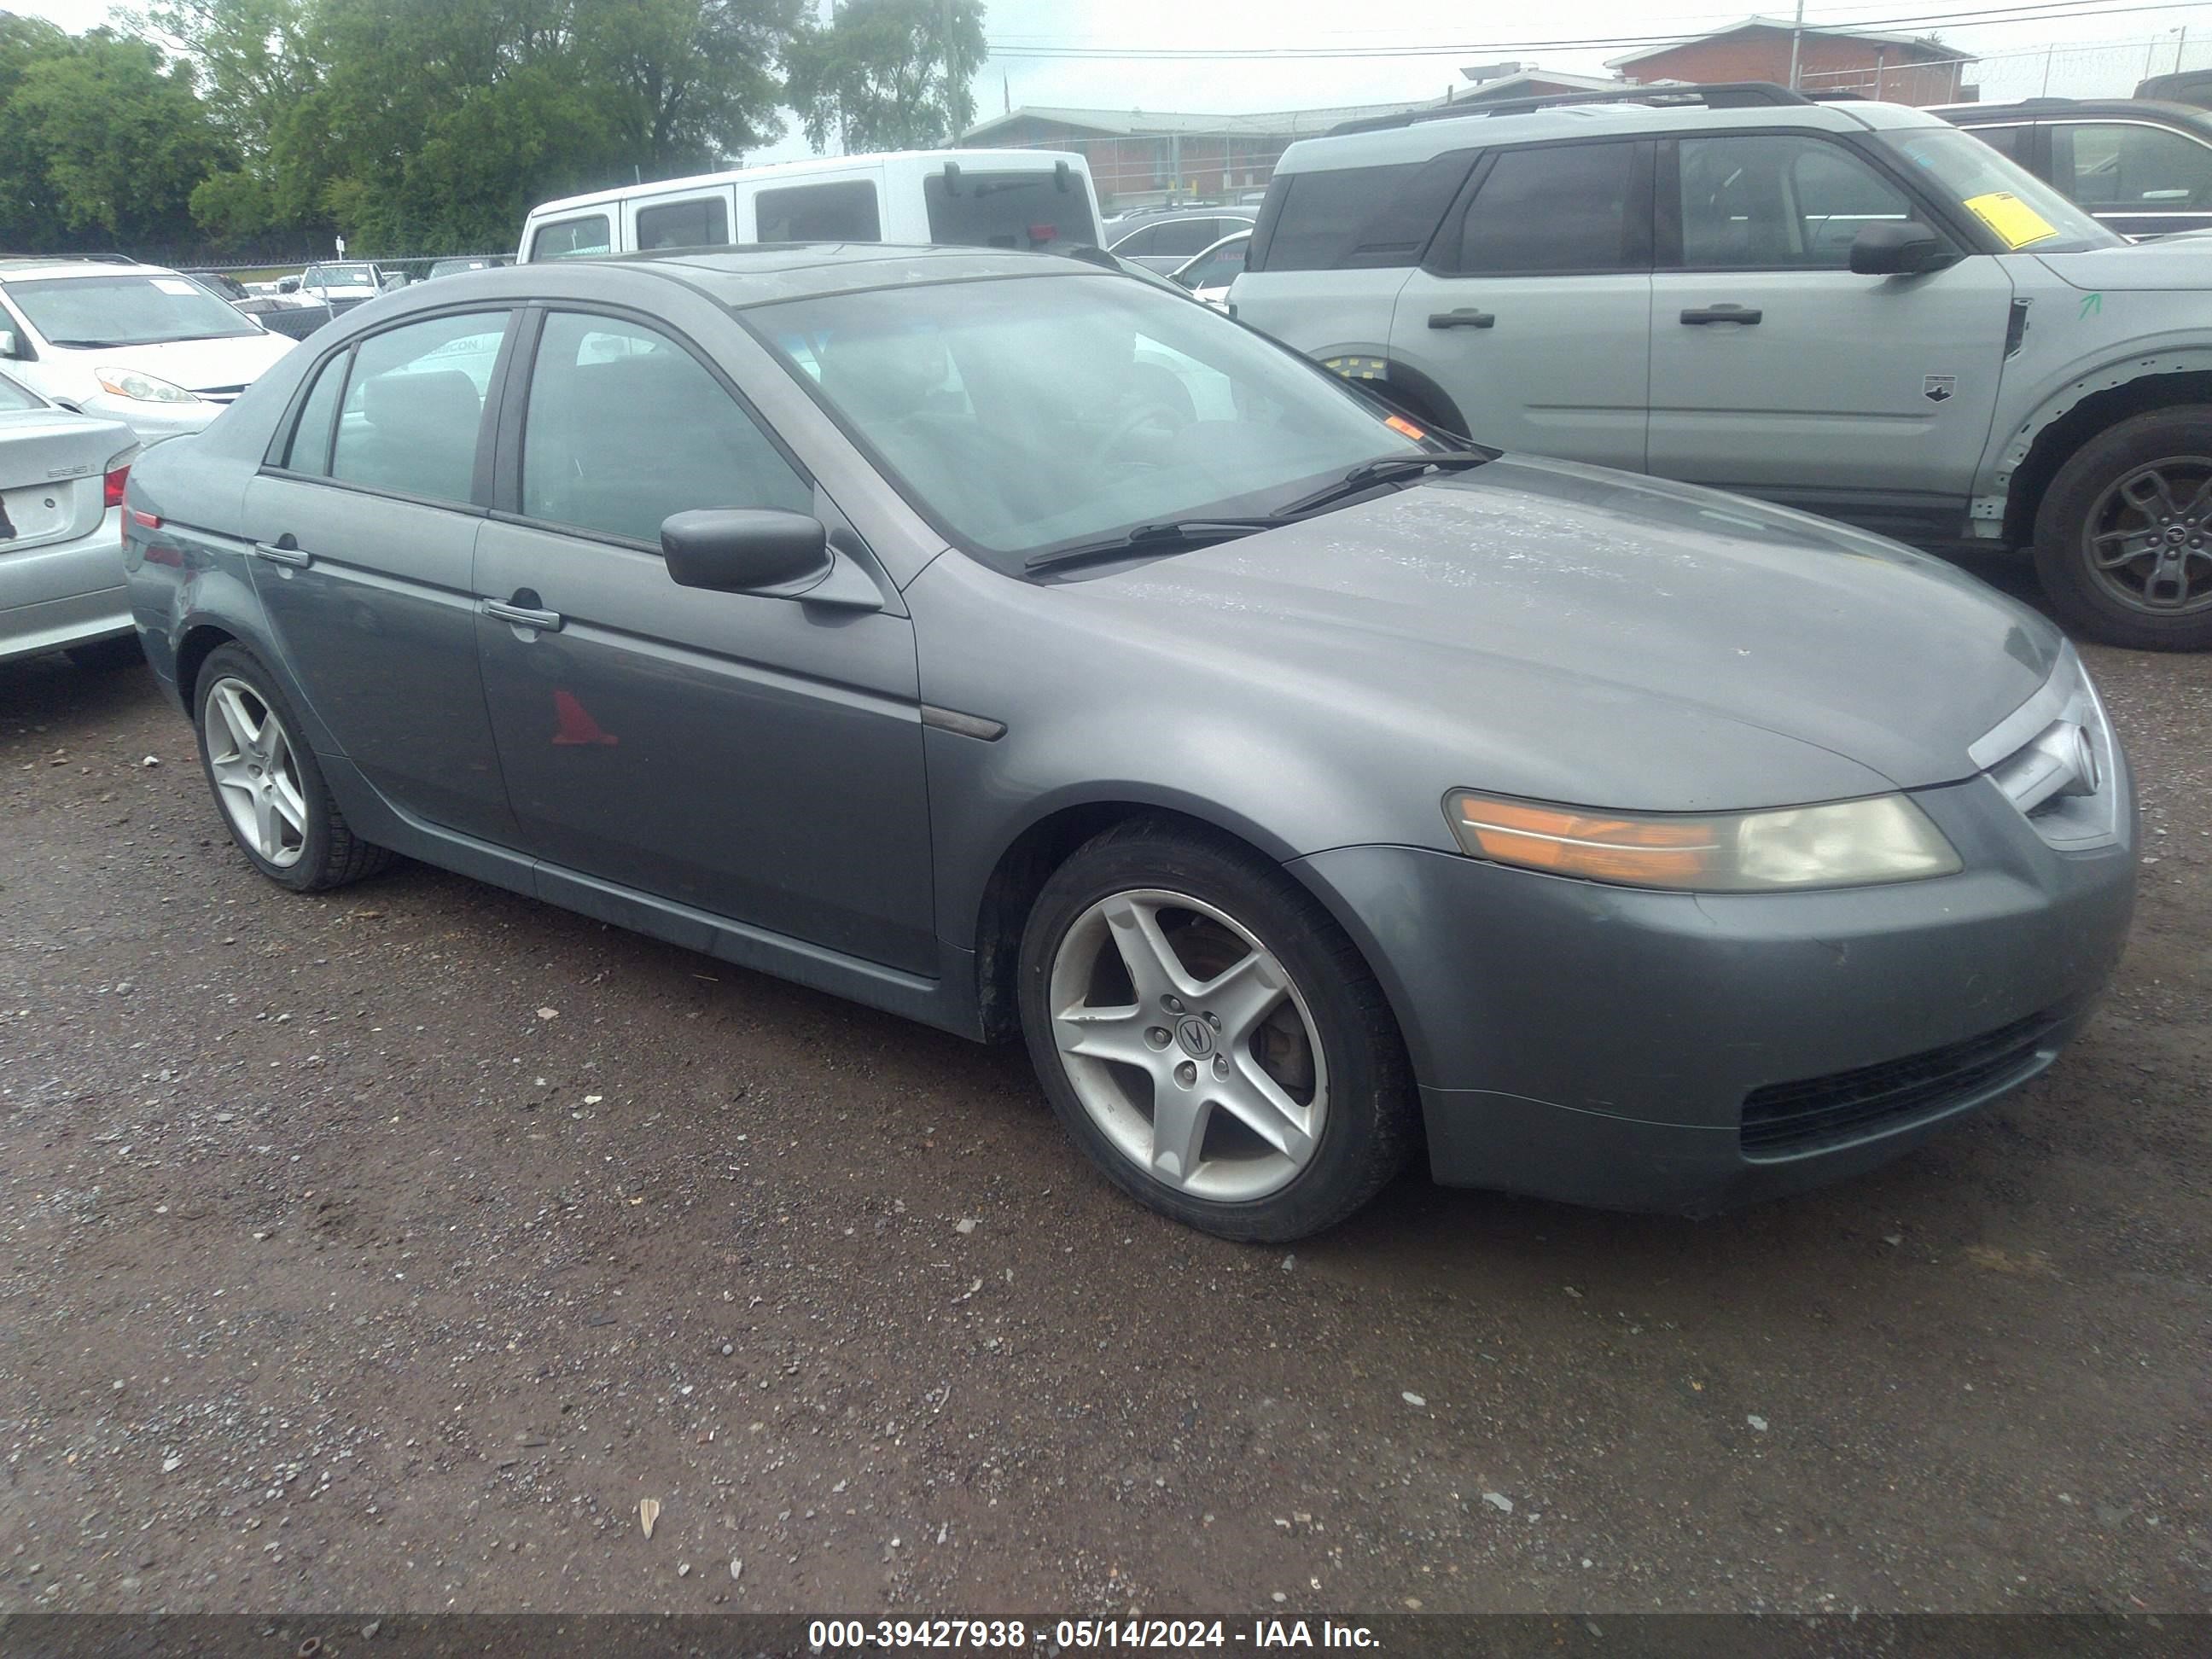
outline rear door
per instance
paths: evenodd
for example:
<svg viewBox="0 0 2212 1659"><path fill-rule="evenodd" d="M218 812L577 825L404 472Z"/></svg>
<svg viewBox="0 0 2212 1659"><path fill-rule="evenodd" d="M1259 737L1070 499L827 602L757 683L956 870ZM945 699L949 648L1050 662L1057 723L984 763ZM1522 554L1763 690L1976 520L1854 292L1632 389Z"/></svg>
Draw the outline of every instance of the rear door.
<svg viewBox="0 0 2212 1659"><path fill-rule="evenodd" d="M1856 149L1825 135L1798 131L1686 137L1662 149L1660 172L1662 267L1653 277L1650 471L1765 495L1911 537L1939 533L1963 511L1994 410L2014 289L1997 258L1967 252L1948 269L1913 276L1859 276L1848 269L1851 240L1869 222L1939 222L1896 178Z"/></svg>
<svg viewBox="0 0 2212 1659"><path fill-rule="evenodd" d="M764 429L724 372L666 323L629 314L558 307L544 313L526 385L518 374L502 437L499 501L477 548L476 590L488 606L476 624L490 718L526 846L567 872L651 895L871 962L933 975L937 969L915 641L886 580L884 610L836 610L791 599L678 587L659 551L659 525L670 514L709 507L777 508L842 520L792 456ZM842 556L871 564L857 540L842 540Z"/></svg>
<svg viewBox="0 0 2212 1659"><path fill-rule="evenodd" d="M503 307L466 311L411 322L362 337L319 367L246 496L244 522L255 546L255 587L302 691L343 751L388 801L434 824L511 845L516 835L485 709L477 658L471 565L490 474L483 408L512 330L513 313Z"/></svg>
<svg viewBox="0 0 2212 1659"><path fill-rule="evenodd" d="M1631 138L1536 145L1492 153L1479 168L1434 240L1425 262L1399 290L1388 344L1393 378L1407 369L1441 388L1460 409L1473 438L1516 451L1640 470L1644 463L1650 338L1652 143Z"/></svg>

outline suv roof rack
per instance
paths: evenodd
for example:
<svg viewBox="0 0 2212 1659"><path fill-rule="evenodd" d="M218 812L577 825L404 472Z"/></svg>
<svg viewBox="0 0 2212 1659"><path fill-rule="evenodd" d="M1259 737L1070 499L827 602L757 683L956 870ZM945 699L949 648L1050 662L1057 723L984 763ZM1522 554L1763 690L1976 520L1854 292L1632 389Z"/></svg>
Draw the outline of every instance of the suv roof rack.
<svg viewBox="0 0 2212 1659"><path fill-rule="evenodd" d="M1809 105L1814 98L1770 82L1735 82L1703 84L1663 84L1626 88L1614 91L1575 93L1439 106L1401 114L1349 120L1331 127L1323 137L1393 129L1437 120L1510 115L1566 106L1633 103L1668 106L1687 103L1707 108Z"/></svg>

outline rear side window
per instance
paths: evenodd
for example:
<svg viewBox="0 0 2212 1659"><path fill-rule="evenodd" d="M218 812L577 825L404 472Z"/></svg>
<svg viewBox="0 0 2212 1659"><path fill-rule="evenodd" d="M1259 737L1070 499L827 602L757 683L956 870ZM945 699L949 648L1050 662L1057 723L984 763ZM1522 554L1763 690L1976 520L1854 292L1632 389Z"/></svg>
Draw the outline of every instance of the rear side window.
<svg viewBox="0 0 2212 1659"><path fill-rule="evenodd" d="M2027 128L2021 125L1976 125L1965 129L2011 161L2025 165L2027 161L2023 138Z"/></svg>
<svg viewBox="0 0 2212 1659"><path fill-rule="evenodd" d="M322 367L305 401L282 464L289 471L316 476L328 475L335 415L352 356L350 351L341 351Z"/></svg>
<svg viewBox="0 0 2212 1659"><path fill-rule="evenodd" d="M341 410L331 468L331 477L378 489L453 502L470 501L484 399L509 316L501 312L438 318L390 330L360 343Z"/></svg>
<svg viewBox="0 0 2212 1659"><path fill-rule="evenodd" d="M1630 269L1631 207L1637 153L1632 143L1607 142L1500 152L1465 215L1450 272L1463 275L1602 272Z"/></svg>
<svg viewBox="0 0 2212 1659"><path fill-rule="evenodd" d="M2158 212L2201 210L2212 202L2212 147L2178 132L2132 123L2065 123L2051 126L2054 180L2081 205L2108 211Z"/></svg>
<svg viewBox="0 0 2212 1659"><path fill-rule="evenodd" d="M1370 216L1392 198L1413 167L1411 163L1300 173L1289 176L1265 253L1264 268L1270 271L1334 269L1346 264Z"/></svg>
<svg viewBox="0 0 2212 1659"><path fill-rule="evenodd" d="M602 255L611 251L611 224L605 214L596 214L541 224L533 236L528 258L534 261Z"/></svg>
<svg viewBox="0 0 2212 1659"><path fill-rule="evenodd" d="M1114 251L1126 257L1152 256L1188 258L1205 250L1226 233L1218 228L1221 222L1206 218L1169 221L1144 228L1116 244Z"/></svg>
<svg viewBox="0 0 2212 1659"><path fill-rule="evenodd" d="M641 250L726 246L730 241L727 204L720 198L714 197L639 208L636 218L637 246Z"/></svg>
<svg viewBox="0 0 2212 1659"><path fill-rule="evenodd" d="M1054 170L989 173L962 172L955 180L939 171L925 176L923 188L931 240L933 243L1028 250L1060 240L1095 246L1098 239L1097 227L1082 178L1071 168L1064 173ZM1217 238L1206 234L1188 250L1198 253Z"/></svg>
<svg viewBox="0 0 2212 1659"><path fill-rule="evenodd" d="M760 191L756 197L757 240L763 242L850 241L874 242L881 240L879 208L876 186L872 180L862 179Z"/></svg>

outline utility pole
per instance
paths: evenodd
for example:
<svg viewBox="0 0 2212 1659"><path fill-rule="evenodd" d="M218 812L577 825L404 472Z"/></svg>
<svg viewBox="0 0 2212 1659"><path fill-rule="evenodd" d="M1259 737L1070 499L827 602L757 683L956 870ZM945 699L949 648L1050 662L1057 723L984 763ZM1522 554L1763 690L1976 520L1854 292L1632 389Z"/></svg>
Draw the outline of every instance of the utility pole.
<svg viewBox="0 0 2212 1659"><path fill-rule="evenodd" d="M1790 88L1794 91L1800 88L1800 65L1802 38L1805 5L1803 0L1797 0L1791 36L1791 46L1789 82Z"/></svg>

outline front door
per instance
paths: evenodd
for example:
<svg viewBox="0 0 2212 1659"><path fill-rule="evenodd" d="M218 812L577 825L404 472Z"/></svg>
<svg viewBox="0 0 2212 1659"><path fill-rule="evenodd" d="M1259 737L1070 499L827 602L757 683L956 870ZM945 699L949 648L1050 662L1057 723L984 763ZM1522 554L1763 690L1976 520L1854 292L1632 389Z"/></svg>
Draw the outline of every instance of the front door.
<svg viewBox="0 0 2212 1659"><path fill-rule="evenodd" d="M483 407L512 316L501 310L438 317L369 335L319 368L282 453L248 487L244 518L258 554L253 562L256 590L307 700L345 755L387 801L433 824L509 844L516 834L484 708L476 648L472 558L483 510L474 503Z"/></svg>
<svg viewBox="0 0 2212 1659"><path fill-rule="evenodd" d="M1473 438L1513 451L1640 470L1644 466L1650 336L1650 144L1627 139L1545 145L1500 152L1476 173L1471 195L1444 220L1426 259L1399 292L1389 342L1393 375L1409 368L1454 399Z"/></svg>
<svg viewBox="0 0 2212 1659"><path fill-rule="evenodd" d="M496 514L477 545L476 592L501 611L477 622L487 696L514 805L532 849L556 866L848 955L918 973L937 971L916 657L911 624L903 615L830 609L790 599L678 587L659 553L659 525L672 513L711 507L833 511L715 371L672 334L634 319L556 310L545 315L523 403L522 434ZM512 619L543 612L541 626Z"/></svg>
<svg viewBox="0 0 2212 1659"><path fill-rule="evenodd" d="M1994 414L2014 287L1997 257L1966 252L1948 268L1920 276L1862 276L1848 270L1852 240L1867 223L1924 218L1898 184L1839 142L1804 133L1751 133L1681 138L1677 167L1660 165L1662 267L1653 276L1650 471L1659 475L1765 495L1909 534L1948 522L1954 534Z"/></svg>

